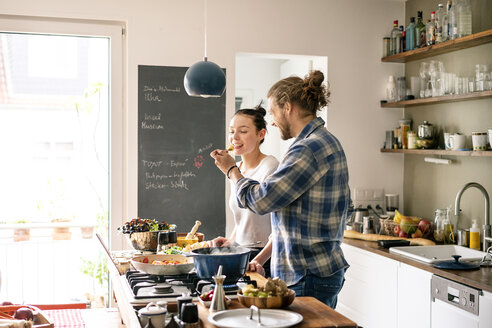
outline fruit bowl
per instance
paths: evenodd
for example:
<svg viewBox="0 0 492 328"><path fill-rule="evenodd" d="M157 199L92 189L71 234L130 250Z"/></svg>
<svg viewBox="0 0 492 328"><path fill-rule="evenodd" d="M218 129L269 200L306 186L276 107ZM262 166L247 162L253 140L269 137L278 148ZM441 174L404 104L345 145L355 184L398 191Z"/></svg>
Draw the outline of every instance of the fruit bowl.
<svg viewBox="0 0 492 328"><path fill-rule="evenodd" d="M381 223L380 235L387 235L397 237L412 238L412 234L418 234L413 237L424 238L428 238L432 236L433 226L430 222L426 220L429 224L427 228L423 232L419 228L419 218L407 217L411 219L399 224L391 219L387 219L382 222ZM401 231L406 233L406 237L399 234ZM420 233L416 231L419 229Z"/></svg>
<svg viewBox="0 0 492 328"><path fill-rule="evenodd" d="M241 289L237 294L240 303L244 306L249 308L252 304L262 309L283 308L287 307L294 301L296 293L292 290L290 288L285 295L281 296L257 297L244 296Z"/></svg>

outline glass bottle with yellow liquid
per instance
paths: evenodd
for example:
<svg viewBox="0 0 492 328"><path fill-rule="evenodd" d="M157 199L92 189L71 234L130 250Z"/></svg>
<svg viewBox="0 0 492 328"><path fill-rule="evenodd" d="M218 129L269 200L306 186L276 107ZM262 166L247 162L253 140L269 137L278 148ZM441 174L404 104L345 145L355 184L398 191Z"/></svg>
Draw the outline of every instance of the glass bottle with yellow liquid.
<svg viewBox="0 0 492 328"><path fill-rule="evenodd" d="M438 242L447 244L454 242L454 228L449 219L449 208L445 209L438 209L435 211L434 228L434 239Z"/></svg>

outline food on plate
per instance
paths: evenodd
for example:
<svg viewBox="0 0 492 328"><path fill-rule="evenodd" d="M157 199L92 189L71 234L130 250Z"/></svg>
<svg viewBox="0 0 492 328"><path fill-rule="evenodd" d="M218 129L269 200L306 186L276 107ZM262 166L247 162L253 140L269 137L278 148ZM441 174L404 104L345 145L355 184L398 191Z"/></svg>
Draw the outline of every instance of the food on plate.
<svg viewBox="0 0 492 328"><path fill-rule="evenodd" d="M185 264L179 261L169 261L165 260L163 261L155 260L150 264L157 265L172 265Z"/></svg>
<svg viewBox="0 0 492 328"><path fill-rule="evenodd" d="M170 255L177 255L182 254L183 250L183 248L179 246L171 246L171 247L165 250L164 253Z"/></svg>
<svg viewBox="0 0 492 328"><path fill-rule="evenodd" d="M249 284L247 286L243 287L241 291L244 296L251 297L258 297L263 298L267 297L282 296L288 294L289 290L285 282L277 277L275 278L268 278L267 282L265 283L264 287L255 288L253 285Z"/></svg>
<svg viewBox="0 0 492 328"><path fill-rule="evenodd" d="M206 248L210 247L210 242L208 241L201 241L203 242L198 242L187 246L183 248L183 252L189 253L190 252L193 250L202 248Z"/></svg>
<svg viewBox="0 0 492 328"><path fill-rule="evenodd" d="M137 218L127 222L121 227L118 228L118 230L125 234L131 234L137 232L141 232L154 231L174 229L175 225L167 223L163 221L159 222L154 219L145 219Z"/></svg>
<svg viewBox="0 0 492 328"><path fill-rule="evenodd" d="M214 291L214 289L212 289L206 293L204 293L200 295L200 299L203 301L211 301L213 297Z"/></svg>
<svg viewBox="0 0 492 328"><path fill-rule="evenodd" d="M186 247L196 243L198 242L198 238L186 239L186 237L177 236L177 246L184 248L186 248Z"/></svg>

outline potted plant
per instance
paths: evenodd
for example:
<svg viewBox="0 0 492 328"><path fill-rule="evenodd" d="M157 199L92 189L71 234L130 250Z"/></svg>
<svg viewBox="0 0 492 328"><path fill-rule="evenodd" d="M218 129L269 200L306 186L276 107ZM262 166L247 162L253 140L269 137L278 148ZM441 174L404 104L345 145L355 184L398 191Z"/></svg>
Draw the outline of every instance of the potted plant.
<svg viewBox="0 0 492 328"><path fill-rule="evenodd" d="M18 220L14 222L14 224L18 224L19 226L14 229L13 237L13 241L16 242L21 241L25 241L30 240L30 231L29 227L20 227L20 225L24 225L24 224L29 223L25 220Z"/></svg>

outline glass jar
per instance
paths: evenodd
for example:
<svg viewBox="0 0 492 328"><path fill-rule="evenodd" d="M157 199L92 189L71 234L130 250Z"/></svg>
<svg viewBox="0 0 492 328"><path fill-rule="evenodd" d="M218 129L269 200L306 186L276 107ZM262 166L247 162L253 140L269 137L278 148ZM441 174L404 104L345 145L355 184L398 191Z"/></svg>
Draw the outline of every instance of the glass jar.
<svg viewBox="0 0 492 328"><path fill-rule="evenodd" d="M416 142L417 136L415 132L413 131L409 131L407 134L408 149L416 149Z"/></svg>
<svg viewBox="0 0 492 328"><path fill-rule="evenodd" d="M447 209L438 209L435 211L434 228L434 239L438 242L444 243L445 241L445 225L450 223L449 222L448 213Z"/></svg>

